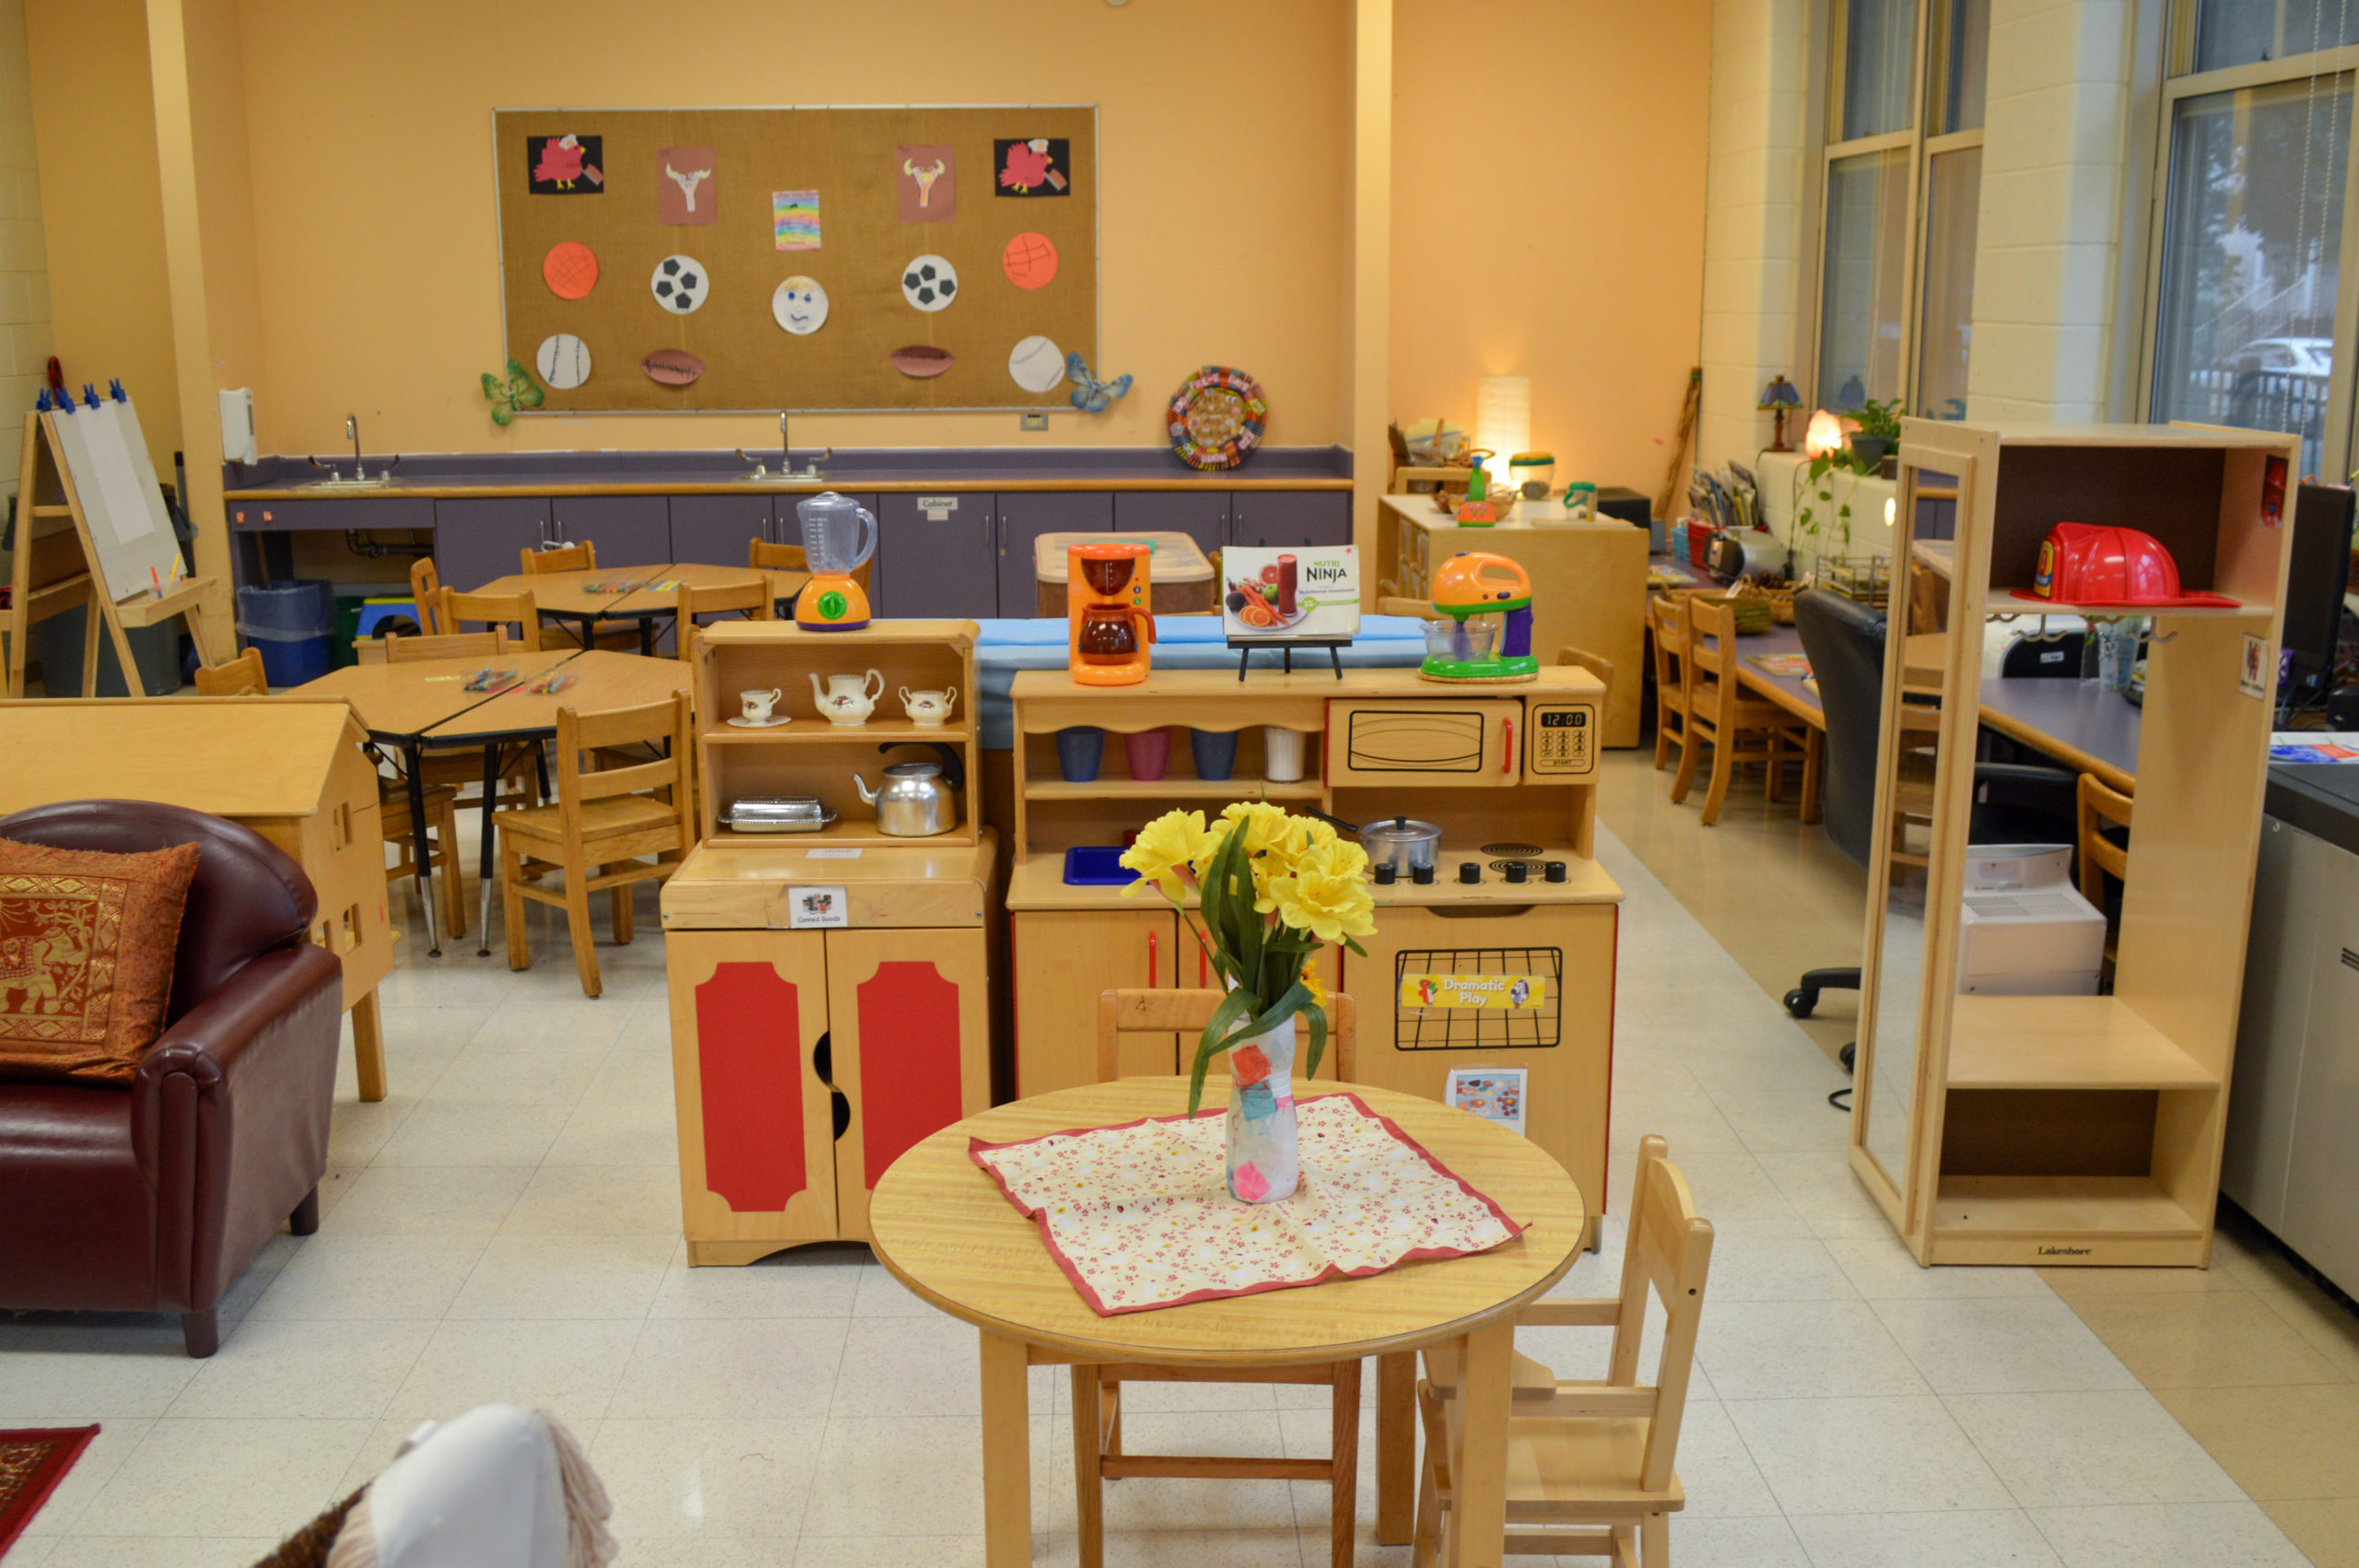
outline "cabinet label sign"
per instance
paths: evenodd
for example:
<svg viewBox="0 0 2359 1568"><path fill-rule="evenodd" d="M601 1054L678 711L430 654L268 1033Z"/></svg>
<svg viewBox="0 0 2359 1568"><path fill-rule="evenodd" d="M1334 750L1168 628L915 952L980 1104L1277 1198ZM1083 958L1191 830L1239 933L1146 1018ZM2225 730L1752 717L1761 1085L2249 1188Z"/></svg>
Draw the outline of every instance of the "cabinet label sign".
<svg viewBox="0 0 2359 1568"><path fill-rule="evenodd" d="M789 897L790 929L840 929L849 927L849 907L844 886L806 885L792 889Z"/></svg>
<svg viewBox="0 0 2359 1568"><path fill-rule="evenodd" d="M929 521L946 521L950 514L958 509L958 497L955 496L921 496L917 497L917 507Z"/></svg>
<svg viewBox="0 0 2359 1568"><path fill-rule="evenodd" d="M1547 977L1530 975L1495 974L1405 974L1401 980L1398 1000L1402 1009L1462 1009L1520 1011L1541 1009L1546 999Z"/></svg>

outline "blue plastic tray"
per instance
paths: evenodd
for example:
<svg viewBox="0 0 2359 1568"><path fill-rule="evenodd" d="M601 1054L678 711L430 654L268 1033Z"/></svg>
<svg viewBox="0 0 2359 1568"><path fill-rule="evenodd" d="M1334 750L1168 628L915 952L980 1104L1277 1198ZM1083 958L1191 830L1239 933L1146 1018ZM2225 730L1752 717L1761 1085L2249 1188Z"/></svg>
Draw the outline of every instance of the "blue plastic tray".
<svg viewBox="0 0 2359 1568"><path fill-rule="evenodd" d="M1123 885L1135 880L1134 873L1120 865L1120 858L1125 851L1121 847L1075 847L1066 849L1062 880L1066 884L1078 886Z"/></svg>

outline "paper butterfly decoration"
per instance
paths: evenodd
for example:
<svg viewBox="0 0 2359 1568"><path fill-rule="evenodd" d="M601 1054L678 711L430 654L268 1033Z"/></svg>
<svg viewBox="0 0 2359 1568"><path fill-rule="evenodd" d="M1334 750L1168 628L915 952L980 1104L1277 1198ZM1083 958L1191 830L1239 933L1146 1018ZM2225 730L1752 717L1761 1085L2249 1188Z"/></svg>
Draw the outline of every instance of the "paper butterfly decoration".
<svg viewBox="0 0 2359 1568"><path fill-rule="evenodd" d="M1076 409L1094 414L1106 412L1114 401L1125 395L1132 387L1133 377L1126 373L1109 381L1102 381L1094 377L1083 357L1077 351L1067 354L1067 379L1075 385L1070 396L1071 404Z"/></svg>
<svg viewBox="0 0 2359 1568"><path fill-rule="evenodd" d="M505 382L493 373L483 373L481 383L484 393L492 405L491 415L496 425L504 427L511 422L519 410L541 408L546 394L525 366L512 359L508 362Z"/></svg>

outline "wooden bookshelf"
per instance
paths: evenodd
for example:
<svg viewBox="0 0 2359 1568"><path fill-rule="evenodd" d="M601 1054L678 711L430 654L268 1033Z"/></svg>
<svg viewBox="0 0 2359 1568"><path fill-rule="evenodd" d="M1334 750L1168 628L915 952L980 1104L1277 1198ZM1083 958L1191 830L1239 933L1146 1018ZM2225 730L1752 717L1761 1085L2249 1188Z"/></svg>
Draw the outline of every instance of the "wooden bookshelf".
<svg viewBox="0 0 2359 1568"><path fill-rule="evenodd" d="M1947 594L1894 594L1895 614L1909 617L1888 644L1875 843L1893 844L1902 751L1936 755L1930 809L1919 778L1909 812L1931 823L1924 856L1889 855L1871 867L1850 1164L1921 1263L2203 1266L2208 1260L2266 773L2271 699L2239 689L2250 638L2259 640L2260 668L2275 672L2298 439L2280 434L2178 426L2014 427L1909 419L1903 424L1898 517L1908 527L1923 475L1955 476L1954 538L1910 541L1899 554L1947 579ZM1968 996L1931 978L1956 975L1966 848L1974 804L1983 625L1993 616L2036 616L2043 607L2010 589L2034 578L2041 543L2060 521L2136 527L2172 553L2185 588L2234 598L2236 608L2160 611L2149 648L2131 833L2111 992L2101 996ZM2284 513L2272 520L2264 498L2273 488Z"/></svg>

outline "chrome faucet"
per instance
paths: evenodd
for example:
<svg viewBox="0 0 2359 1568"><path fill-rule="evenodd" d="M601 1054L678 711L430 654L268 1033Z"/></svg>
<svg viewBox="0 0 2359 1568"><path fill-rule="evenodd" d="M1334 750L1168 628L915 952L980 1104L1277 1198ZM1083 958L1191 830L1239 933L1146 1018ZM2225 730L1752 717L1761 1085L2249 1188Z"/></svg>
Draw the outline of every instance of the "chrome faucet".
<svg viewBox="0 0 2359 1568"><path fill-rule="evenodd" d="M345 438L352 444L354 466L353 482L358 483L368 481L361 450L357 415L348 413L345 422ZM326 471L333 476L341 477L334 463L323 462L315 456L310 460L313 466ZM391 480L394 467L400 460L397 454L387 460L380 480Z"/></svg>
<svg viewBox="0 0 2359 1568"><path fill-rule="evenodd" d="M806 470L797 474L792 463L790 433L790 418L787 411L780 410L779 420L781 442L778 477L786 480L804 479L818 481L824 477L818 463L823 460L831 460L833 455L831 445L816 455ZM767 477L767 453L759 458L739 447L735 453L741 460L752 462L756 465L749 478Z"/></svg>

